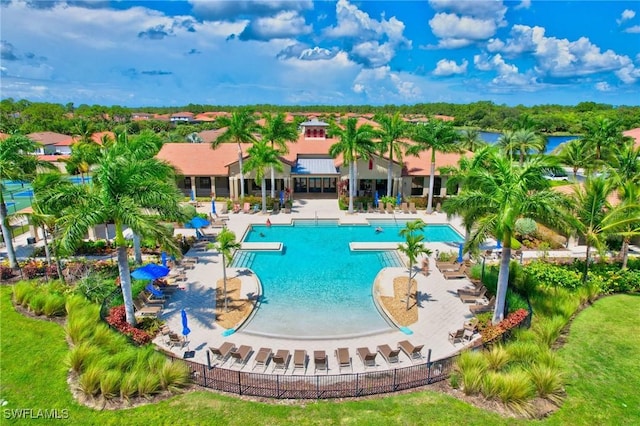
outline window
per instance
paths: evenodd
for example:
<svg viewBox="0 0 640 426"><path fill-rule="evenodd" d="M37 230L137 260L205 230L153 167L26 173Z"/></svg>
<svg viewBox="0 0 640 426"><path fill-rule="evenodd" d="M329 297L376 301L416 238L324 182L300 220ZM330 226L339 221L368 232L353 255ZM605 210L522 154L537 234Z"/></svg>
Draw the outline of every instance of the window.
<svg viewBox="0 0 640 426"><path fill-rule="evenodd" d="M211 188L211 178L209 177L200 177L199 180L199 188Z"/></svg>
<svg viewBox="0 0 640 426"><path fill-rule="evenodd" d="M191 177L185 177L184 180L184 188L191 188Z"/></svg>
<svg viewBox="0 0 640 426"><path fill-rule="evenodd" d="M411 195L420 196L422 196L424 192L424 178L422 177L413 177L411 181Z"/></svg>

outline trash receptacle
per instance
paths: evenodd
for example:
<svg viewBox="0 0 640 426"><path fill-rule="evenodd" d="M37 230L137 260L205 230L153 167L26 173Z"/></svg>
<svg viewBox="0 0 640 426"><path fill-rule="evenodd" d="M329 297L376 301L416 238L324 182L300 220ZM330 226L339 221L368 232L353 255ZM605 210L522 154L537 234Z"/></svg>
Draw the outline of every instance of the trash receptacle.
<svg viewBox="0 0 640 426"><path fill-rule="evenodd" d="M28 237L27 239L27 243L30 244L35 244L36 242L36 238L34 237Z"/></svg>

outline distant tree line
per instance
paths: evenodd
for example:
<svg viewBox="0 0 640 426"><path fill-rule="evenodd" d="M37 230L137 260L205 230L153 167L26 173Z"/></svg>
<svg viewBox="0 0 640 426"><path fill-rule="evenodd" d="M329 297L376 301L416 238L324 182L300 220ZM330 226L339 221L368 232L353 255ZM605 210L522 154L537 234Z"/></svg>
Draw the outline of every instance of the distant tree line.
<svg viewBox="0 0 640 426"><path fill-rule="evenodd" d="M615 106L592 102L582 102L574 106L550 104L527 107L522 105L514 106L499 105L489 101L482 101L466 104L444 103L425 103L410 105L386 105L382 106L360 105L313 105L299 106L262 104L246 106L254 111L274 113L282 112L299 113L315 112L324 116L350 114L395 114L422 116L445 115L455 117L454 126L500 131L513 128L519 117L526 116L536 123L536 131L549 134L557 133L582 134L589 123L597 119L608 119L617 121L623 129L640 128L640 106ZM183 142L188 134L216 127L213 122L176 124L161 120L131 121L133 111L163 114L187 111L195 114L212 111L234 111L238 106L192 104L176 107L131 107L116 106L60 104L37 102L8 98L0 101L0 131L4 133L20 133L25 134L42 131L52 131L67 134L77 134L77 128L85 128L88 124L93 131L125 131L129 134L138 134L146 129L165 135L166 141Z"/></svg>

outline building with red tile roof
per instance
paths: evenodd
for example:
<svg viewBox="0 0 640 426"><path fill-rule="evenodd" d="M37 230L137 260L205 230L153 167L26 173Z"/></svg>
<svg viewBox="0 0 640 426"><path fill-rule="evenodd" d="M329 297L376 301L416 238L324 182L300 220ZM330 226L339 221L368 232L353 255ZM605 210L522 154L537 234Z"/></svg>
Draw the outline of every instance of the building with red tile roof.
<svg viewBox="0 0 640 426"><path fill-rule="evenodd" d="M640 128L636 128L634 129L628 130L624 132L623 131L623 135L631 138L635 140L634 145L636 148L640 147Z"/></svg>
<svg viewBox="0 0 640 426"><path fill-rule="evenodd" d="M73 143L73 139L71 136L53 132L35 132L27 135L27 137L37 143L40 147L36 152L36 154L45 154L49 155L62 154L69 154L70 150L69 146Z"/></svg>
<svg viewBox="0 0 640 426"><path fill-rule="evenodd" d="M275 173L275 190L289 189L299 196L338 196L339 182L348 180L348 166L343 164L342 155L332 158L328 153L331 146L340 140L328 136L329 124L313 116L301 124L297 141L288 144L288 152L282 155L283 171ZM203 143L169 143L164 145L157 156L173 165L180 175L178 185L187 196L192 192L202 198L212 193L224 197L237 198L241 195L240 185L239 152L237 143L222 143L212 150L211 145L226 129L200 131ZM426 151L417 156L406 156L400 161L394 158L392 165L392 194L401 193L404 197L415 196L427 196L428 190L431 151ZM359 196L371 196L376 191L381 195L386 195L388 160L386 156L374 155L369 159L359 159L357 163L357 178L356 186ZM446 194L446 177L439 175L439 167L456 166L461 155L437 153L436 158L436 168L434 190L436 197ZM260 195L260 186L255 181L255 172L244 169L245 194ZM248 158L249 144L241 144L244 159ZM378 124L360 116L359 121L374 126ZM267 178L268 191L272 182Z"/></svg>

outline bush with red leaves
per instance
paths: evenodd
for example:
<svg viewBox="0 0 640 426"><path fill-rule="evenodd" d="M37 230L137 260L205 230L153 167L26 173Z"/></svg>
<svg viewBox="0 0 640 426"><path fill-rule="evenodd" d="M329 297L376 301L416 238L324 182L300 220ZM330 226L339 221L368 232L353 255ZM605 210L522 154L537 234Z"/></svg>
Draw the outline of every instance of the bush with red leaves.
<svg viewBox="0 0 640 426"><path fill-rule="evenodd" d="M146 332L133 326L126 322L126 314L124 304L116 307L111 308L107 317L106 320L109 324L124 334L131 337L136 344L143 345L148 343L152 340L150 335Z"/></svg>
<svg viewBox="0 0 640 426"><path fill-rule="evenodd" d="M480 330L483 342L489 342L493 341L509 330L510 330L520 325L528 316L528 311L525 309L519 309L516 311L511 313L499 323L495 325L488 324L487 326Z"/></svg>
<svg viewBox="0 0 640 426"><path fill-rule="evenodd" d="M7 280L15 276L14 270L7 265L0 265L0 279L5 280Z"/></svg>

